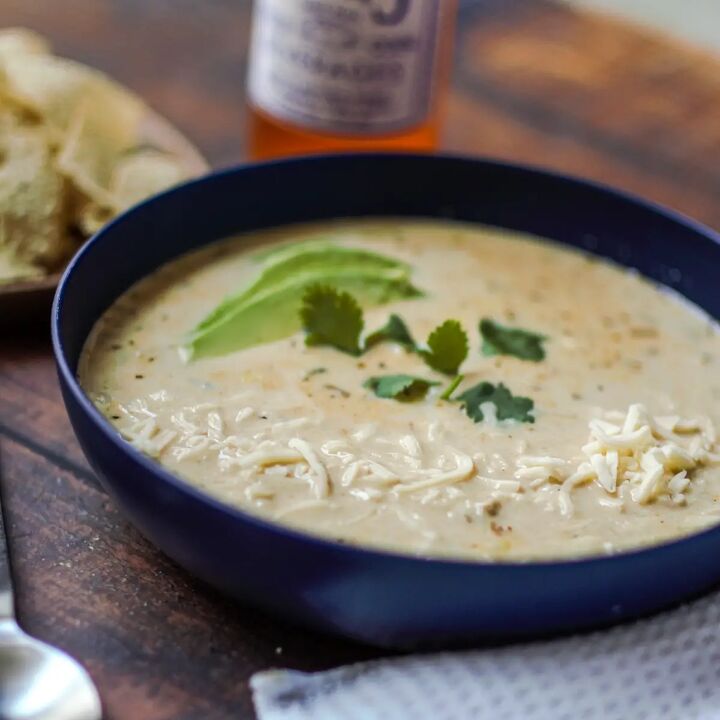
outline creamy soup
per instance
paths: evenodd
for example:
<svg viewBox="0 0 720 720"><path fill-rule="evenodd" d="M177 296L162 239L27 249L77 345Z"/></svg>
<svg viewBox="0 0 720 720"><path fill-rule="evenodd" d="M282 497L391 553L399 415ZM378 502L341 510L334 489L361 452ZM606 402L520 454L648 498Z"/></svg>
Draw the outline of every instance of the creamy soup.
<svg viewBox="0 0 720 720"><path fill-rule="evenodd" d="M720 521L720 457L714 428L720 405L720 333L702 312L634 274L599 259L544 241L471 225L401 220L344 222L292 227L231 239L172 262L131 288L100 319L86 344L79 373L82 386L123 438L193 485L222 500L270 520L341 541L423 555L522 560L610 553L682 536ZM381 342L356 357L329 346L307 346L303 333L220 355L190 359L182 348L190 331L229 295L251 282L258 272L258 249L323 235L338 246L363 248L410 263L413 282L425 295L363 308L366 330L373 331L397 313L419 341L449 317L460 322L467 332L470 349L451 399L441 399L450 379L429 367L421 355L393 342ZM478 324L482 317L543 336L544 359L527 359L511 354L483 354ZM503 419L492 399L482 404L482 419L476 422L456 398L479 383L503 384L513 396L532 399L531 417ZM440 383L412 401L378 397L368 385L369 378L403 373Z"/></svg>

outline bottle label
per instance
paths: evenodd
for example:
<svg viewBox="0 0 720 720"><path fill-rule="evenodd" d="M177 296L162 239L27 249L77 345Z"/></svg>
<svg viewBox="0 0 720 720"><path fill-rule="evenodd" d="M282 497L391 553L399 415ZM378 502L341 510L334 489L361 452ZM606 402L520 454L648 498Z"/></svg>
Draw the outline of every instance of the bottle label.
<svg viewBox="0 0 720 720"><path fill-rule="evenodd" d="M401 131L420 124L429 112L433 87L440 6L441 0L255 0L249 76L250 101L263 112L306 128L342 134L378 135Z"/></svg>

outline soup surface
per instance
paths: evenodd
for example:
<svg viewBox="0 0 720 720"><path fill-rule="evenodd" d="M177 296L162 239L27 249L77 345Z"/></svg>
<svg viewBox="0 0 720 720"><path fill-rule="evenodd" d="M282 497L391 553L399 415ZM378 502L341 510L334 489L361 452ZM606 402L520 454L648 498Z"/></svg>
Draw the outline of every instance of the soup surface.
<svg viewBox="0 0 720 720"><path fill-rule="evenodd" d="M683 535L720 521L720 457L714 428L720 406L720 334L706 315L633 274L601 260L543 241L471 225L401 220L359 221L290 227L228 240L170 263L129 290L99 320L84 349L79 376L89 396L125 439L201 490L263 517L338 540L418 554L483 559L538 559L610 553ZM356 357L326 346L306 346L303 333L223 355L188 360L181 348L191 329L225 298L257 275L257 247L326 236L336 245L363 248L410 263L413 283L426 295L363 309L368 331L384 325L391 313L401 316L415 338L422 339L447 318L457 319L468 332L469 352L455 397L482 381L505 385L513 395L533 400L532 421L500 420L492 402L483 403L482 421L474 422L458 401L440 399L449 379L429 368L421 355L393 342L382 342ZM482 317L544 336L545 358L533 361L509 354L483 355L478 323ZM370 377L402 373L436 381L424 397L406 402L379 397L365 385Z"/></svg>

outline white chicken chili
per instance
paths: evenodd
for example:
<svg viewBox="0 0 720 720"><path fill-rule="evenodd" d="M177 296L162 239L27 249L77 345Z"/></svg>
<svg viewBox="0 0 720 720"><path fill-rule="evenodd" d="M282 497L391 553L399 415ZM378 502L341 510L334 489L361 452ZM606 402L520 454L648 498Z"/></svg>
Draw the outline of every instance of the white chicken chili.
<svg viewBox="0 0 720 720"><path fill-rule="evenodd" d="M275 521L345 542L417 554L482 559L545 559L611 553L684 535L720 521L720 449L715 428L720 420L720 333L704 313L623 268L549 242L472 225L399 219L340 222L289 227L231 239L171 262L130 289L100 318L85 347L79 373L81 384L124 439L187 481L230 504Z"/></svg>

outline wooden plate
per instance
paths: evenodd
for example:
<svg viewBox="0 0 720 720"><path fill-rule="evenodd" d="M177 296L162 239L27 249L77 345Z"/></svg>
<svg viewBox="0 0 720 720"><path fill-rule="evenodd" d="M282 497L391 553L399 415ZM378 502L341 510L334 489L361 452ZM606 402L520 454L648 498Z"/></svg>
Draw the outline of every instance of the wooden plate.
<svg viewBox="0 0 720 720"><path fill-rule="evenodd" d="M9 328L19 329L36 325L49 319L49 313L55 290L62 274L62 270L44 277L0 284L0 328L5 330ZM139 145L150 145L173 154L181 161L189 175L199 175L208 171L208 164L194 145L167 120L149 108L140 125Z"/></svg>

